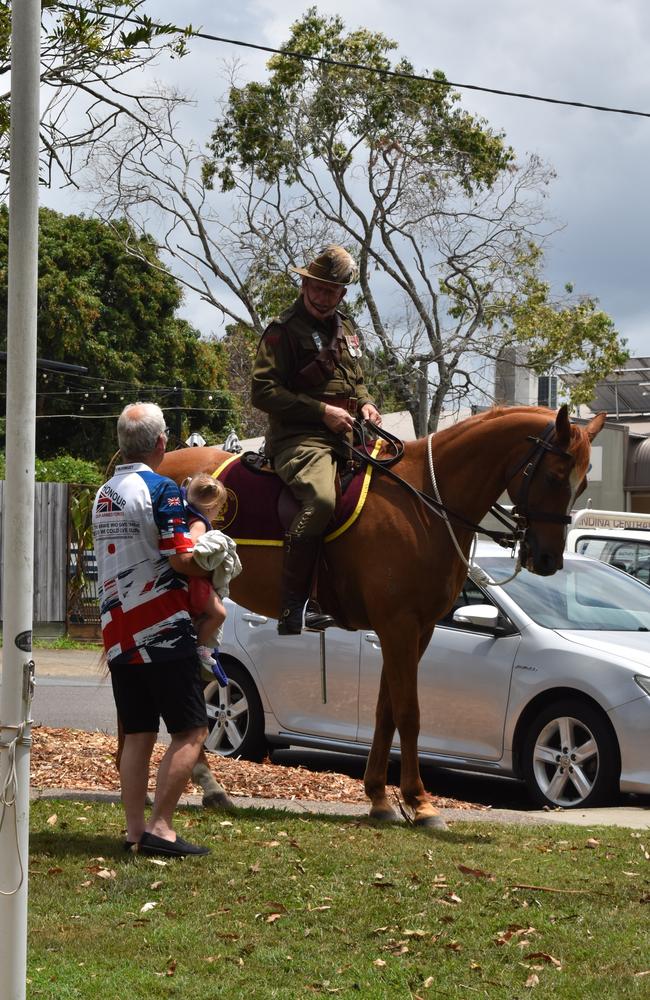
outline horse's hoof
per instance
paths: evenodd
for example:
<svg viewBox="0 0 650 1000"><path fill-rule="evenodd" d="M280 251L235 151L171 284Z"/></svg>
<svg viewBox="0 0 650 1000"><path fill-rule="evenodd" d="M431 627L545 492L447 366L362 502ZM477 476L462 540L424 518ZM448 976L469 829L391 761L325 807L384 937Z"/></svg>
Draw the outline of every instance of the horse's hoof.
<svg viewBox="0 0 650 1000"><path fill-rule="evenodd" d="M391 808L371 810L369 814L369 819L381 823L397 823L399 818L397 815Z"/></svg>
<svg viewBox="0 0 650 1000"><path fill-rule="evenodd" d="M220 810L232 813L236 812L236 806L232 800L224 790L217 792L211 792L204 795L202 801L203 808Z"/></svg>
<svg viewBox="0 0 650 1000"><path fill-rule="evenodd" d="M439 814L435 814L422 817L414 821L415 826L423 829L441 832L450 830L443 817Z"/></svg>

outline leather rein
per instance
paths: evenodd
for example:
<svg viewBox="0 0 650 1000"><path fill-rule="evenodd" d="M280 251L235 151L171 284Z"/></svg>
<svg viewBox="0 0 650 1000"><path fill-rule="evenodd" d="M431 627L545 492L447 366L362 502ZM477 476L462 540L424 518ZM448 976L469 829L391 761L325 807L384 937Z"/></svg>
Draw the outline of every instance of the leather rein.
<svg viewBox="0 0 650 1000"><path fill-rule="evenodd" d="M551 453L573 461L573 456L554 443L555 423L551 420L540 436L528 435L526 439L532 442L532 447L507 475L507 484L523 469L522 483L515 503L510 511L499 504L493 504L488 512L506 527L507 531L491 530L475 523L406 481L390 467L402 458L404 450L403 442L389 432L364 419L355 421L355 429L361 441L364 450L346 441L346 446L359 461L376 468L398 483L426 507L438 516L450 519L476 532L487 536L503 547L512 548L523 539L532 521L569 525L571 516L532 510L527 506L531 482L545 455ZM369 453L370 438L379 438L387 441L394 453L383 459L373 458Z"/></svg>

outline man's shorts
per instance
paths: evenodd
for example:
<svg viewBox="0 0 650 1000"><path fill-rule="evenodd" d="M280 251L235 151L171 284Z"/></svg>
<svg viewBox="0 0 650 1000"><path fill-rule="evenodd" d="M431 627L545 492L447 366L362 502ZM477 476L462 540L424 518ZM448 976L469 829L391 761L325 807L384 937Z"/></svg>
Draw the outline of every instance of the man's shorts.
<svg viewBox="0 0 650 1000"><path fill-rule="evenodd" d="M113 692L119 718L126 734L158 732L161 717L171 735L198 728L207 727L208 721L201 677L199 656L190 656L184 659L141 664L129 664L110 666Z"/></svg>

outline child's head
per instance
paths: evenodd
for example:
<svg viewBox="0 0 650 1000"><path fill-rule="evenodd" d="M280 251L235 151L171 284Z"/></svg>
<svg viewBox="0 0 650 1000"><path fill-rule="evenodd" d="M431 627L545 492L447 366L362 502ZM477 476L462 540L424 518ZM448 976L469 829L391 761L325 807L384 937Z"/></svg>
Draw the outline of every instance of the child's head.
<svg viewBox="0 0 650 1000"><path fill-rule="evenodd" d="M215 520L227 503L227 492L222 483L206 473L199 473L184 482L188 502L205 516L210 521Z"/></svg>

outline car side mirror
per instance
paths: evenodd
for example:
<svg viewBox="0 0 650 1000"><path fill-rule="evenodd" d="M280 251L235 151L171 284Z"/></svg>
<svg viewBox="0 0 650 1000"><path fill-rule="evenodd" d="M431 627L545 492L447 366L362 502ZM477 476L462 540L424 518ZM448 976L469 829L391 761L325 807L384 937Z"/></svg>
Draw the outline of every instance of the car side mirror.
<svg viewBox="0 0 650 1000"><path fill-rule="evenodd" d="M496 636L510 634L512 630L508 625L497 608L490 604L477 604L457 608L453 614L453 621L458 624L467 624L493 632Z"/></svg>

